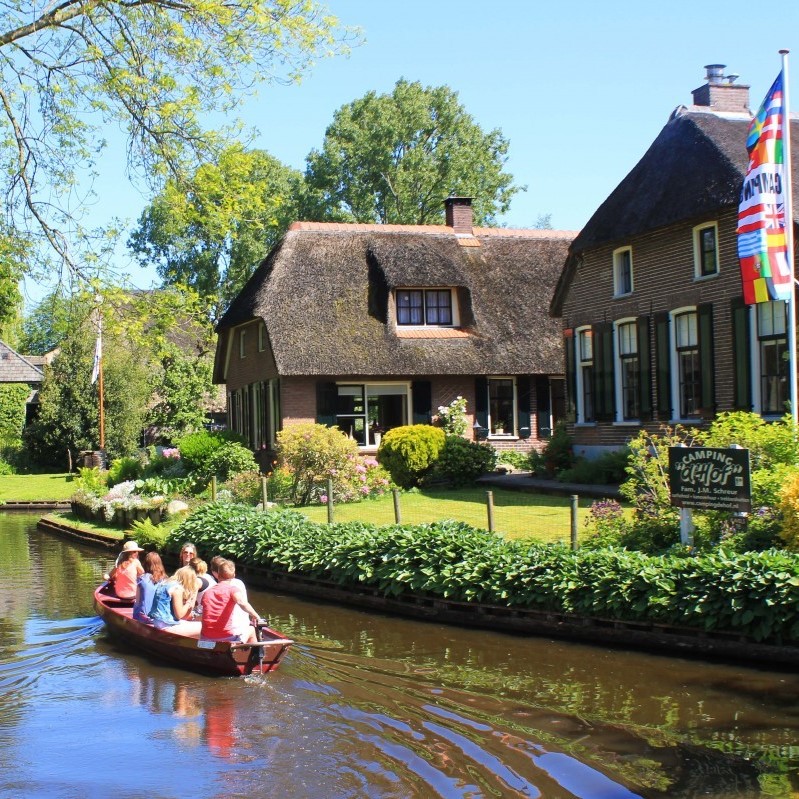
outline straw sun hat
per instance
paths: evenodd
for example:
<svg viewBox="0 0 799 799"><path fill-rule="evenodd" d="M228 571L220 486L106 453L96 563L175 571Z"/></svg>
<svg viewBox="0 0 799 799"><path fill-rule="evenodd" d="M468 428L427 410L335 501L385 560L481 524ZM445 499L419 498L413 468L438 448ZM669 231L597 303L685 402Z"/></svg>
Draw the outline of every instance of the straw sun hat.
<svg viewBox="0 0 799 799"><path fill-rule="evenodd" d="M140 547L139 547L136 541L131 540L124 543L122 551L125 552L134 552L132 551L140 552L145 551Z"/></svg>

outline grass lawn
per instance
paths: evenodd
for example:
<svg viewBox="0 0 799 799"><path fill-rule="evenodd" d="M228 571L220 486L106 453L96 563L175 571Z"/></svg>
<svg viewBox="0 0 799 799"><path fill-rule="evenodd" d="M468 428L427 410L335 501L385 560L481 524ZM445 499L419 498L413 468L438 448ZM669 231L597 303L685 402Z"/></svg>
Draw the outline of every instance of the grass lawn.
<svg viewBox="0 0 799 799"><path fill-rule="evenodd" d="M0 503L7 501L54 501L67 500L76 490L70 474L39 474L5 475L0 476Z"/></svg>
<svg viewBox="0 0 799 799"><path fill-rule="evenodd" d="M549 542L570 540L570 498L566 497L493 489L495 531L508 538L529 538ZM459 489L425 490L399 494L399 500L402 523L413 524L452 519L463 521L475 527L488 529L486 490L482 488ZM361 521L382 525L395 524L393 497L388 494L379 498L356 503L335 505L334 522ZM327 521L327 506L318 505L297 509L318 523ZM588 511L593 499L580 499L578 517L578 536L583 534Z"/></svg>

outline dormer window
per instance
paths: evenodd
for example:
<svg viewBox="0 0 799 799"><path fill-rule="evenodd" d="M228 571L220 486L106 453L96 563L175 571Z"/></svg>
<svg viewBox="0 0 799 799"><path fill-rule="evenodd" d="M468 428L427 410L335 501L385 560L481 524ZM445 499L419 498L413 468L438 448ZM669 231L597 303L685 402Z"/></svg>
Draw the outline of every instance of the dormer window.
<svg viewBox="0 0 799 799"><path fill-rule="evenodd" d="M451 326L455 324L452 293L452 289L428 289L397 289L396 294L396 310L397 324L403 326Z"/></svg>
<svg viewBox="0 0 799 799"><path fill-rule="evenodd" d="M633 290L633 275L632 250L629 246L614 251L613 256L614 288L614 296L623 296L631 294Z"/></svg>

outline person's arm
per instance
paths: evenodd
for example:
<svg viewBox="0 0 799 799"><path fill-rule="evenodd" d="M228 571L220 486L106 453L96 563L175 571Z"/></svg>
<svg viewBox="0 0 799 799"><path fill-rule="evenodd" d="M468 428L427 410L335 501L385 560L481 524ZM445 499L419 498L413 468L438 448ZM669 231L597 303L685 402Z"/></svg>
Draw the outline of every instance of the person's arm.
<svg viewBox="0 0 799 799"><path fill-rule="evenodd" d="M181 620L186 618L190 618L191 612L193 605L192 601L186 602L183 601L183 589L181 585L176 585L174 589L169 593L171 593L173 613L176 619Z"/></svg>
<svg viewBox="0 0 799 799"><path fill-rule="evenodd" d="M261 617L259 615L250 604L247 600L244 593L240 591L233 592L233 598L237 605L243 609L254 621L256 625L259 622Z"/></svg>

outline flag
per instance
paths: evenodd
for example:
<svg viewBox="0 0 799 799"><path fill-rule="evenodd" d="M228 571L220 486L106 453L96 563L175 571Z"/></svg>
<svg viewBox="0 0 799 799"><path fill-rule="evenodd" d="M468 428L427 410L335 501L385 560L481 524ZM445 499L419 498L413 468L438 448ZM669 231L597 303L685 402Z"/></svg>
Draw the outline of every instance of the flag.
<svg viewBox="0 0 799 799"><path fill-rule="evenodd" d="M102 341L101 332L98 328L94 357L91 379L91 383L94 384L97 380L99 376L102 356Z"/></svg>
<svg viewBox="0 0 799 799"><path fill-rule="evenodd" d="M785 172L783 145L784 109L783 74L781 71L750 125L746 144L749 155L749 163L741 192L738 215L738 250L745 304L750 304L774 300L789 300L792 289L792 280L786 241Z"/></svg>

